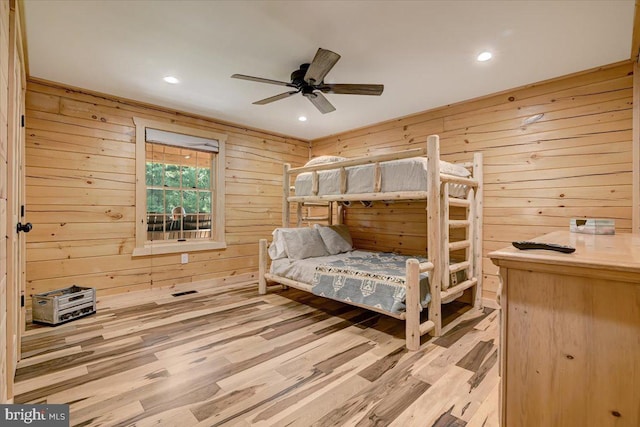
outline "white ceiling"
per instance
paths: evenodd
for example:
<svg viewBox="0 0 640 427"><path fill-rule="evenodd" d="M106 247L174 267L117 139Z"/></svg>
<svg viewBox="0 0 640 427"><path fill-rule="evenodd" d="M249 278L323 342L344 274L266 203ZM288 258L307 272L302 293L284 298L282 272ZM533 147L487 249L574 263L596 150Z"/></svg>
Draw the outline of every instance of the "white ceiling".
<svg viewBox="0 0 640 427"><path fill-rule="evenodd" d="M630 58L634 8L634 0L578 1L246 1L132 0L126 1L24 0L29 70L32 76L307 139L313 139L448 104ZM234 72L289 82L290 73L313 58L318 46L338 53L343 57L324 79L328 83L378 83L386 85L381 97L326 94L338 111L323 115L301 94L260 107L251 102L287 91L283 87L229 78ZM486 63L475 62L476 55L484 49L494 52L494 59ZM182 81L177 85L168 85L161 78L172 74ZM305 123L297 121L299 114L310 118Z"/></svg>

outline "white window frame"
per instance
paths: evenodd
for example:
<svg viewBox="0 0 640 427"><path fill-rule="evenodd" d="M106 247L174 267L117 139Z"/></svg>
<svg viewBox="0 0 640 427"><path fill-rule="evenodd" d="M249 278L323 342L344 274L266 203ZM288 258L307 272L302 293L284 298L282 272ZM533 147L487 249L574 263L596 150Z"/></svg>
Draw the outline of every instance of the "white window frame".
<svg viewBox="0 0 640 427"><path fill-rule="evenodd" d="M136 246L133 252L133 256L145 256L163 254L179 253L195 251L223 249L227 247L225 237L225 148L227 135L200 129L134 117L133 119L136 130L136 221L135 232ZM183 241L147 241L147 225L146 182L145 176L146 166L146 128L155 129L192 136L217 140L219 144L218 152L215 156L213 162L215 170L215 184L212 189L212 200L214 207L212 214L212 231L210 239L201 238Z"/></svg>

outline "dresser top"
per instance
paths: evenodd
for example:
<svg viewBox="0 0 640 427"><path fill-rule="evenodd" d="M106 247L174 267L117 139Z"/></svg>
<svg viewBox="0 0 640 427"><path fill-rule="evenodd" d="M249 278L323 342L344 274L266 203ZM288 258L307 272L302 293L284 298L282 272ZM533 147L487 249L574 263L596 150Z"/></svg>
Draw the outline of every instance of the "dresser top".
<svg viewBox="0 0 640 427"><path fill-rule="evenodd" d="M576 247L576 252L568 254L547 250L519 250L512 246L492 252L488 255L497 266L513 266L519 262L525 262L535 269L534 265L562 266L625 272L640 273L640 234L621 233L614 235L597 235L574 233L567 231L558 231L532 239L532 241L565 245Z"/></svg>

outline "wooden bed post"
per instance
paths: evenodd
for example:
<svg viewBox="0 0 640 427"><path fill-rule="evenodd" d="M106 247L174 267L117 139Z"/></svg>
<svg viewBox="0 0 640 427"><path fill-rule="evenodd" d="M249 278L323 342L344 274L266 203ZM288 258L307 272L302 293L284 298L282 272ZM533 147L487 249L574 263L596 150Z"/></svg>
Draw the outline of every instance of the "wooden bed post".
<svg viewBox="0 0 640 427"><path fill-rule="evenodd" d="M450 286L450 276L449 272L450 256L450 250L449 246L450 238L450 221L449 198L449 185L445 183L440 186L440 208L441 240L440 251L441 261L440 263L442 267L441 274L441 290L447 290Z"/></svg>
<svg viewBox="0 0 640 427"><path fill-rule="evenodd" d="M286 163L283 166L283 214L282 223L283 227L289 227L290 223L290 204L288 200L290 193L290 178L289 174L290 164Z"/></svg>
<svg viewBox="0 0 640 427"><path fill-rule="evenodd" d="M428 234L427 238L428 256L429 261L434 264L434 268L429 275L429 283L431 296L431 300L428 307L429 320L433 321L434 327L431 332L432 336L441 336L441 290L442 260L440 255L441 235L440 200L440 168L439 161L440 157L439 146L439 137L436 135L430 135L427 140L427 145L428 167L427 165L428 179L427 210L427 220Z"/></svg>
<svg viewBox="0 0 640 427"><path fill-rule="evenodd" d="M474 153L473 164L473 178L477 179L478 185L475 194L475 203L474 246L474 265L475 263L474 273L477 279L477 283L475 287L475 294L474 307L479 309L482 308L483 272L482 268L483 258L483 169L483 153Z"/></svg>
<svg viewBox="0 0 640 427"><path fill-rule="evenodd" d="M420 313L421 309L420 296L420 270L418 261L414 258L406 260L406 315L405 319L406 333L406 346L408 350L413 351L418 350L420 346Z"/></svg>
<svg viewBox="0 0 640 427"><path fill-rule="evenodd" d="M475 230L475 226L476 216L475 215L476 201L475 195L477 190L473 188L469 188L466 199L470 203L466 208L466 218L469 222L469 225L466 231L465 237L470 243L466 256L466 261L470 262L466 272L468 279L476 277L476 253ZM476 306L477 293L478 289L477 284L472 288L472 294L471 303Z"/></svg>
<svg viewBox="0 0 640 427"><path fill-rule="evenodd" d="M303 207L304 203L299 202L297 203L296 204L296 217L297 227L301 227L302 226L303 214Z"/></svg>
<svg viewBox="0 0 640 427"><path fill-rule="evenodd" d="M259 294L263 295L266 294L266 278L265 278L267 262L267 239L260 239L259 242Z"/></svg>

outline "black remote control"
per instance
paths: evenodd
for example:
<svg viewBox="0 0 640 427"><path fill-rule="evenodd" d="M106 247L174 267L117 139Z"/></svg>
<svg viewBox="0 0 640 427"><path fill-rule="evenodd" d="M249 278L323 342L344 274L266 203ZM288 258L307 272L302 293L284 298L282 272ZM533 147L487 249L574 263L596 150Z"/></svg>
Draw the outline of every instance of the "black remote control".
<svg viewBox="0 0 640 427"><path fill-rule="evenodd" d="M572 253L576 250L574 247L551 243L545 243L529 241L512 241L513 246L521 250L538 249L552 250L564 253Z"/></svg>

